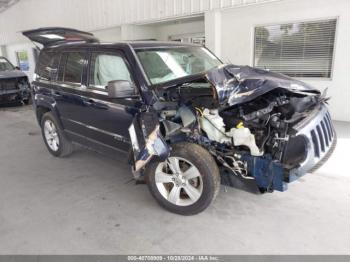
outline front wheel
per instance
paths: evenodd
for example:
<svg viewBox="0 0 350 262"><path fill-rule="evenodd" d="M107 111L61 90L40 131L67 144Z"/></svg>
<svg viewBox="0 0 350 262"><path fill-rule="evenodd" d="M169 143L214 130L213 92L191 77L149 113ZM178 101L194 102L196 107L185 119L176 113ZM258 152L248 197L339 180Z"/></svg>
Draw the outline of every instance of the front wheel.
<svg viewBox="0 0 350 262"><path fill-rule="evenodd" d="M152 195L162 207L174 213L185 215L193 215L199 213L208 207L215 198L218 193L220 186L220 176L218 167L215 161L208 151L196 144L188 143L179 143L172 146L172 150L168 159L164 162L156 162L149 165L146 171L148 186Z"/></svg>

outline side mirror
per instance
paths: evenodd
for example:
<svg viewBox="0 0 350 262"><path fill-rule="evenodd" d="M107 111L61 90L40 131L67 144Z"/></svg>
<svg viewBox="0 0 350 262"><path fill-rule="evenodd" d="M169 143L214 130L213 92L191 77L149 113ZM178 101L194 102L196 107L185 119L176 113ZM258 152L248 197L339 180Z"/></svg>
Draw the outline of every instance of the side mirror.
<svg viewBox="0 0 350 262"><path fill-rule="evenodd" d="M111 98L122 98L133 97L136 95L135 92L135 88L133 84L129 81L125 80L113 80L115 81L110 81L107 86L108 96Z"/></svg>
<svg viewBox="0 0 350 262"><path fill-rule="evenodd" d="M19 66L15 66L16 71L17 70L20 70L20 67Z"/></svg>

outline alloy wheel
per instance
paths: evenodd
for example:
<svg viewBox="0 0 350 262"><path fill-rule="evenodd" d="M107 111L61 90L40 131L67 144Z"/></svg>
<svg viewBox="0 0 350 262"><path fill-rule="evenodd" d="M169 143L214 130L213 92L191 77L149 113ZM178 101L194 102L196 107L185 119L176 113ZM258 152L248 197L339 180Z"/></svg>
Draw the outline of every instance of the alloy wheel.
<svg viewBox="0 0 350 262"><path fill-rule="evenodd" d="M55 152L59 150L59 145L60 143L59 138L55 124L50 120L46 120L44 124L44 133L46 141L51 150L55 151Z"/></svg>
<svg viewBox="0 0 350 262"><path fill-rule="evenodd" d="M198 201L201 196L203 192L203 181L200 173L196 166L195 166L189 161L183 158L177 157L170 157L164 162L159 163L156 169L155 176L155 180L158 190L163 197L173 204L181 206L188 206L193 204Z"/></svg>

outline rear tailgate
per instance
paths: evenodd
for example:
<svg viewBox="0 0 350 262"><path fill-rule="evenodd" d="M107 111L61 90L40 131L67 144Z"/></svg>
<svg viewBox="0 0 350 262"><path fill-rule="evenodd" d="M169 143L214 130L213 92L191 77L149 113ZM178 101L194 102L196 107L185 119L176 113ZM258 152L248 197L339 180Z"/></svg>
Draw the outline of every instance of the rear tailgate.
<svg viewBox="0 0 350 262"><path fill-rule="evenodd" d="M31 30L23 31L22 34L30 39L31 41L42 44L43 46L47 46L67 42L72 42L76 41L81 42L98 42L98 39L94 37L94 35L88 32L81 31L74 29L69 28L53 27L48 27L46 28L42 28Z"/></svg>

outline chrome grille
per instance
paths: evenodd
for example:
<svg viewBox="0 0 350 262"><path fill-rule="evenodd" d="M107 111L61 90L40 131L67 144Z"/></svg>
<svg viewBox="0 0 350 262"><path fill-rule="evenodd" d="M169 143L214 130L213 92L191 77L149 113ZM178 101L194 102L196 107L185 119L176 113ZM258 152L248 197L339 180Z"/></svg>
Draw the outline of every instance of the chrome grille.
<svg viewBox="0 0 350 262"><path fill-rule="evenodd" d="M297 135L301 135L305 137L308 141L307 150L308 150L306 159L300 166L299 168L295 169L291 172L294 175L299 176L304 174L310 171L317 169L323 162L322 160L326 159L331 154L332 150L335 146L336 139L336 135L331 119L330 115L327 109L326 105L322 104L319 108L314 111L312 115L305 119L300 123L293 127L297 131Z"/></svg>
<svg viewBox="0 0 350 262"><path fill-rule="evenodd" d="M323 156L328 150L328 149L332 143L334 135L334 132L332 123L330 120L329 112L327 112L324 116L315 127L315 128L311 130L311 135L315 157L319 158Z"/></svg>
<svg viewBox="0 0 350 262"><path fill-rule="evenodd" d="M17 79L3 79L5 80L0 80L0 90L6 91L19 89L17 81Z"/></svg>

